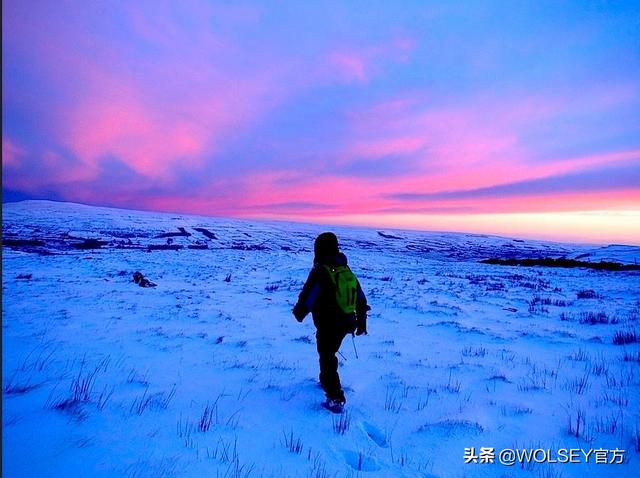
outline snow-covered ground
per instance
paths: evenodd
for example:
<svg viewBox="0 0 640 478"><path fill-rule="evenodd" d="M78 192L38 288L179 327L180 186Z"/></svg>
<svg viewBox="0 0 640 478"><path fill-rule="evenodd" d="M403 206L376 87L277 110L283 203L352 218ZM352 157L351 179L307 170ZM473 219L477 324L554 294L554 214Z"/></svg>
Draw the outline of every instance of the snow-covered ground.
<svg viewBox="0 0 640 478"><path fill-rule="evenodd" d="M333 227L370 301L369 336L356 338L357 358L350 336L343 342L340 372L349 402L344 416L322 410L313 324L310 317L299 325L290 313L311 264L313 239L328 227L292 223L236 221L184 215L128 211L40 201L3 204L3 239L32 239L44 242L29 249L3 247L2 267L3 475L9 477L334 477L353 476L426 477L497 476L530 477L599 477L640 476L640 344L614 344L640 331L640 273L576 269L505 267L477 263L487 257L565 257L638 263L640 247L604 247L525 241L478 235ZM624 449L624 464L595 464L595 453L577 463L499 465L499 451L503 449ZM465 448L495 447L495 463L464 463ZM168 243L163 233L178 232L180 227L188 234L168 239L181 250L148 250L148 246ZM140 288L131 281L136 270L157 284L156 288ZM107 242L102 249L72 249L85 238Z"/></svg>

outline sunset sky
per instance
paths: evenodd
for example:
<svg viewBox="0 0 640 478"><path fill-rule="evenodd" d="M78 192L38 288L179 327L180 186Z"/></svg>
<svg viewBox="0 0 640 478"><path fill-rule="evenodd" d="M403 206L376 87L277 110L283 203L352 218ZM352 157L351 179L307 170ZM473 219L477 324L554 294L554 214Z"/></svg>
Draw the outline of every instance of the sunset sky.
<svg viewBox="0 0 640 478"><path fill-rule="evenodd" d="M638 1L425 1L281 2L4 0L3 5L2 138L3 200L35 198L158 211L432 230L467 231L562 240L640 244L640 5Z"/></svg>

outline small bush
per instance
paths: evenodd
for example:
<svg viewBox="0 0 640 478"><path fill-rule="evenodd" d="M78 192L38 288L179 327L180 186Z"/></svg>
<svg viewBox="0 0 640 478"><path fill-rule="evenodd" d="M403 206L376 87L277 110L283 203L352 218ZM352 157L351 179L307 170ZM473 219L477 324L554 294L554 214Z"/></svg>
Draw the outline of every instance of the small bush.
<svg viewBox="0 0 640 478"><path fill-rule="evenodd" d="M146 387L141 397L135 399L130 408L130 413L135 413L140 416L149 408L166 410L168 407L176 392L176 386L174 384L171 390L167 393L163 392L157 392L150 395L148 394L149 386Z"/></svg>
<svg viewBox="0 0 640 478"><path fill-rule="evenodd" d="M77 402L89 402L95 382L96 375L100 367L96 367L93 371L83 376L82 369L76 378L72 381L71 390L73 395L72 399Z"/></svg>
<svg viewBox="0 0 640 478"><path fill-rule="evenodd" d="M635 330L617 330L613 337L613 344L618 345L623 345L631 343L637 343L637 335Z"/></svg>
<svg viewBox="0 0 640 478"><path fill-rule="evenodd" d="M602 376L608 374L609 367L605 359L601 357L593 362L590 369L591 373L592 373L597 376Z"/></svg>
<svg viewBox="0 0 640 478"><path fill-rule="evenodd" d="M2 390L4 394L9 395L17 395L26 393L38 387L40 385L30 381L30 377L28 378L18 378L18 371L15 371L11 377L4 385Z"/></svg>
<svg viewBox="0 0 640 478"><path fill-rule="evenodd" d="M466 357L482 357L486 356L487 352L487 351L484 347L474 348L470 346L462 350L462 355Z"/></svg>
<svg viewBox="0 0 640 478"><path fill-rule="evenodd" d="M446 390L453 393L458 393L460 392L461 382L458 380L452 380L452 375L450 370L449 377L446 387L445 385Z"/></svg>
<svg viewBox="0 0 640 478"><path fill-rule="evenodd" d="M617 393L609 392L605 392L602 398L605 402L609 402L614 404L620 407L627 407L629 402L628 398L622 391Z"/></svg>
<svg viewBox="0 0 640 478"><path fill-rule="evenodd" d="M563 321L573 322L575 319L574 314L570 313L562 312L560 315L560 320Z"/></svg>
<svg viewBox="0 0 640 478"><path fill-rule="evenodd" d="M598 297L597 293L594 290L588 289L584 290L581 290L577 292L577 298L580 299L593 299Z"/></svg>
<svg viewBox="0 0 640 478"><path fill-rule="evenodd" d="M291 452L300 455L302 452L304 447L302 441L300 437L295 438L292 429L288 436L283 430L284 441L283 445Z"/></svg>
<svg viewBox="0 0 640 478"><path fill-rule="evenodd" d="M542 297L536 294L531 302L538 303L542 305L550 305L560 307L566 307L572 304L564 299L553 299L549 297Z"/></svg>
<svg viewBox="0 0 640 478"><path fill-rule="evenodd" d="M428 406L431 394L435 394L438 392L434 389L429 388L426 392L426 396L421 396L418 398L418 402L415 411L418 412L422 410Z"/></svg>
<svg viewBox="0 0 640 478"><path fill-rule="evenodd" d="M149 384L147 380L147 372L140 374L136 369L132 369L129 373L127 377L127 383L132 384L139 384L148 387Z"/></svg>
<svg viewBox="0 0 640 478"><path fill-rule="evenodd" d="M71 385L69 390L70 394L65 398L54 399L51 395L45 404L45 408L50 408L62 411L68 411L72 412L80 410L82 404L90 403L94 388L96 375L102 366L100 365L90 372L85 373L81 368L76 377L72 379Z"/></svg>
<svg viewBox="0 0 640 478"><path fill-rule="evenodd" d="M140 416L142 415L147 408L151 402L151 397L147 395L148 387L146 387L141 397L135 399L132 404L130 408L130 413L135 413Z"/></svg>
<svg viewBox="0 0 640 478"><path fill-rule="evenodd" d="M575 415L575 420L571 413L569 417L568 431L570 435L575 436L577 439L584 435L585 421L585 415L584 410L578 409Z"/></svg>
<svg viewBox="0 0 640 478"><path fill-rule="evenodd" d="M609 373L605 375L606 383L608 388L611 389L616 388L620 389L624 389L634 382L634 373L633 369L627 370L622 369L618 369L617 373Z"/></svg>
<svg viewBox="0 0 640 478"><path fill-rule="evenodd" d="M543 390L547 388L547 382L545 376L537 375L532 375L531 377L527 377L520 382L517 386L517 390L526 392L531 391Z"/></svg>
<svg viewBox="0 0 640 478"><path fill-rule="evenodd" d="M545 305L550 305L550 299L544 299L537 295L529 301L528 306L528 310L530 313L534 313L538 312L543 313L548 313L549 311Z"/></svg>
<svg viewBox="0 0 640 478"><path fill-rule="evenodd" d="M601 311L602 312L582 312L580 315L579 322L582 324L596 325L597 324L609 324L609 317L605 312Z"/></svg>
<svg viewBox="0 0 640 478"><path fill-rule="evenodd" d="M589 382L590 374L590 370L587 370L583 376L576 378L572 380L568 380L566 384L566 389L576 394L581 395L585 393L590 387Z"/></svg>
<svg viewBox="0 0 640 478"><path fill-rule="evenodd" d="M623 358L623 361L630 362L635 362L640 363L640 351L634 352L636 353L625 351Z"/></svg>
<svg viewBox="0 0 640 478"><path fill-rule="evenodd" d="M579 349L573 352L572 353L569 357L570 360L579 361L587 361L591 359L591 358L589 354L585 349L581 348L579 348Z"/></svg>
<svg viewBox="0 0 640 478"><path fill-rule="evenodd" d="M114 387L110 387L105 386L103 390L98 396L96 400L96 406L98 410L103 410L114 392Z"/></svg>
<svg viewBox="0 0 640 478"><path fill-rule="evenodd" d="M615 434L619 427L620 423L620 415L611 415L607 417L597 417L593 423L593 427L597 433Z"/></svg>
<svg viewBox="0 0 640 478"><path fill-rule="evenodd" d="M333 418L332 423L333 430L336 434L343 435L349 430L351 417L348 411L346 411L343 413L338 415L337 418Z"/></svg>
<svg viewBox="0 0 640 478"><path fill-rule="evenodd" d="M206 405L198 422L198 428L201 432L206 433L210 429L213 422L214 414L215 412L217 415L217 402L212 406L208 404Z"/></svg>
<svg viewBox="0 0 640 478"><path fill-rule="evenodd" d="M384 409L388 411L391 411L395 413L399 413L403 405L402 401L397 398L396 393L396 389L387 387L385 394L385 398Z"/></svg>

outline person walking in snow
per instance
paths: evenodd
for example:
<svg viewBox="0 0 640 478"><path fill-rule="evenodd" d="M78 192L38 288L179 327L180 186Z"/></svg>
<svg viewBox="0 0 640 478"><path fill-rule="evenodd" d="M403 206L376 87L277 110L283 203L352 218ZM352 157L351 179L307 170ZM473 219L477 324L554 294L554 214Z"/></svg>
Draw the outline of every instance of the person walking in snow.
<svg viewBox="0 0 640 478"><path fill-rule="evenodd" d="M320 383L326 394L327 399L326 406L333 411L340 411L346 401L338 373L338 361L336 355L345 336L354 333L359 336L367 333L367 312L370 308L358 280L349 268L346 256L340 252L336 234L329 232L319 234L314 243L314 264L300 293L296 304L293 309L293 313L298 322L302 322L308 313L311 312L316 330L317 351L319 356L320 372Z"/></svg>

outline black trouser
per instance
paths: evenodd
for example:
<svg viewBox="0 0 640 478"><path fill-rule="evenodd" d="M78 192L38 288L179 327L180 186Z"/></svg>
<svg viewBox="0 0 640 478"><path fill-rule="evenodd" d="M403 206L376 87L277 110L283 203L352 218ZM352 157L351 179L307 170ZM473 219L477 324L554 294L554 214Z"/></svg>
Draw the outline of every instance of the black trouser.
<svg viewBox="0 0 640 478"><path fill-rule="evenodd" d="M344 399L344 393L342 389L338 372L338 360L336 355L345 336L352 332L339 328L319 328L316 333L317 345L317 350L319 355L320 373L320 382L328 398L340 399Z"/></svg>

